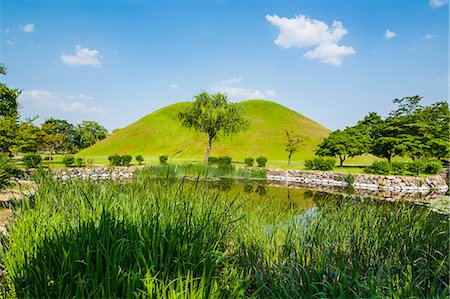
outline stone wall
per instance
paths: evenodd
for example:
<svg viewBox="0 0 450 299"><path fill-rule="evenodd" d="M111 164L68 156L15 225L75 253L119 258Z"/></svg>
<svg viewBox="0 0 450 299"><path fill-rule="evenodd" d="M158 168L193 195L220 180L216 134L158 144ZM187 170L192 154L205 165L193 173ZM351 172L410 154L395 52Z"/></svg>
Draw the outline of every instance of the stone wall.
<svg viewBox="0 0 450 299"><path fill-rule="evenodd" d="M389 191L407 193L428 193L432 191L443 192L448 190L446 176L440 175L425 177L389 176L361 174L354 174L355 180L353 184L353 188L374 191ZM298 184L306 186L315 186L346 187L349 185L346 181L347 173L310 171L290 170L279 170L276 169L268 171L267 179L270 181L284 182L284 185L293 185Z"/></svg>
<svg viewBox="0 0 450 299"><path fill-rule="evenodd" d="M116 179L128 179L132 177L134 171L139 167L131 166L127 167L123 166L124 167L106 167L84 168L73 168L55 169L54 171L56 179L60 179L64 181L73 178L96 180Z"/></svg>

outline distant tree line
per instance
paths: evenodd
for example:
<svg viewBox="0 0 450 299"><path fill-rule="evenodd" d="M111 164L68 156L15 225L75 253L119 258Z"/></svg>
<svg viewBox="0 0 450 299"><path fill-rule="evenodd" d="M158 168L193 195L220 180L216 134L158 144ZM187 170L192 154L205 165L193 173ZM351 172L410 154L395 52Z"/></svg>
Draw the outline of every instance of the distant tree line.
<svg viewBox="0 0 450 299"><path fill-rule="evenodd" d="M107 136L108 132L106 128L94 121L82 121L80 124L74 125L65 120L52 118L46 119L40 126L33 124L37 117L21 120L19 112L20 106L17 101L21 91L17 89L11 89L0 81L0 152L9 154L11 156L15 153L46 151L50 156L55 153L74 153L81 149L89 147ZM6 75L6 68L0 64L0 74Z"/></svg>
<svg viewBox="0 0 450 299"><path fill-rule="evenodd" d="M450 115L448 103L444 101L437 102L428 106L421 105L422 96L410 96L392 101L399 107L389 113L388 117L384 118L372 111L354 126L332 132L316 149L316 154L320 156L338 157L341 166L347 158L368 153L388 160L389 164L394 156L408 157L414 160L421 158L428 158L449 159L450 143L449 132Z"/></svg>

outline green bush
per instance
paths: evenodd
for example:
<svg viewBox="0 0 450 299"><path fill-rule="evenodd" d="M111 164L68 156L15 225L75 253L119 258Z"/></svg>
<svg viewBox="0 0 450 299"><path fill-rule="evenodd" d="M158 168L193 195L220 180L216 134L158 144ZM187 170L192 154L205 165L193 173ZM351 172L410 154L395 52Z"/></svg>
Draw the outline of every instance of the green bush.
<svg viewBox="0 0 450 299"><path fill-rule="evenodd" d="M232 158L228 156L222 156L218 158L218 162L217 163L219 167L226 167L231 165Z"/></svg>
<svg viewBox="0 0 450 299"><path fill-rule="evenodd" d="M64 156L62 160L62 162L65 166L66 167L70 167L75 163L75 159L73 155L72 157L71 155L69 156Z"/></svg>
<svg viewBox="0 0 450 299"><path fill-rule="evenodd" d="M120 155L116 154L114 155L112 155L108 157L108 159L110 163L111 166L121 166L122 164L122 157Z"/></svg>
<svg viewBox="0 0 450 299"><path fill-rule="evenodd" d="M159 159L160 164L164 165L167 164L168 158L168 156L166 155L161 155L160 154Z"/></svg>
<svg viewBox="0 0 450 299"><path fill-rule="evenodd" d="M256 160L258 167L265 167L268 160L267 158L263 156L260 156L256 158Z"/></svg>
<svg viewBox="0 0 450 299"><path fill-rule="evenodd" d="M122 155L121 158L122 162L122 166L129 166L132 160L132 156L130 155Z"/></svg>
<svg viewBox="0 0 450 299"><path fill-rule="evenodd" d="M254 159L252 157L248 157L244 159L244 163L245 167L252 167L254 162Z"/></svg>
<svg viewBox="0 0 450 299"><path fill-rule="evenodd" d="M350 187L351 186L354 184L354 183L356 179L354 175L353 174L349 174L344 177L344 181L348 183Z"/></svg>
<svg viewBox="0 0 450 299"><path fill-rule="evenodd" d="M75 163L76 167L83 167L84 165L84 163L83 158L79 157L77 159L76 157Z"/></svg>
<svg viewBox="0 0 450 299"><path fill-rule="evenodd" d="M438 160L428 160L425 168L424 173L429 174L437 174L442 168L442 163Z"/></svg>
<svg viewBox="0 0 450 299"><path fill-rule="evenodd" d="M391 162L391 170L392 174L399 175L400 175L404 174L407 168L407 163L403 162Z"/></svg>
<svg viewBox="0 0 450 299"><path fill-rule="evenodd" d="M217 157L211 156L209 157L208 158L208 164L212 165L217 164L218 164L218 160L219 160Z"/></svg>
<svg viewBox="0 0 450 299"><path fill-rule="evenodd" d="M138 165L142 165L142 163L144 160L143 156L141 155L137 155L135 158L135 160L140 164Z"/></svg>
<svg viewBox="0 0 450 299"><path fill-rule="evenodd" d="M407 167L408 171L412 172L413 173L418 176L419 174L424 172L427 166L427 162L426 161L421 159L418 159L414 161L408 163Z"/></svg>
<svg viewBox="0 0 450 299"><path fill-rule="evenodd" d="M373 174L387 175L388 174L391 172L391 166L388 161L376 161L372 163L372 165L366 168L366 172Z"/></svg>
<svg viewBox="0 0 450 299"><path fill-rule="evenodd" d="M10 178L13 177L15 168L13 165L11 158L6 154L0 154L0 189L4 189L3 188L8 186L10 182Z"/></svg>
<svg viewBox="0 0 450 299"><path fill-rule="evenodd" d="M330 158L316 157L315 159L311 160L306 160L305 162L305 166L307 169L314 170L320 170L324 171L331 170L335 167L335 160Z"/></svg>
<svg viewBox="0 0 450 299"><path fill-rule="evenodd" d="M23 164L28 168L35 168L39 166L41 164L42 160L41 156L39 154L35 153L27 153L29 154L25 154L22 159Z"/></svg>
<svg viewBox="0 0 450 299"><path fill-rule="evenodd" d="M92 159L87 159L87 165L88 167L92 167L94 162L94 160Z"/></svg>

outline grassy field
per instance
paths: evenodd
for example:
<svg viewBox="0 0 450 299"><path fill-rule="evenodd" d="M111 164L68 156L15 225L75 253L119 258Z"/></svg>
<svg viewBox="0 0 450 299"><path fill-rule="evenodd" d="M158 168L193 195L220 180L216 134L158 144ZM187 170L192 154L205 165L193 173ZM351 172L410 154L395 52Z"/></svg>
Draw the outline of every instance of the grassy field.
<svg viewBox="0 0 450 299"><path fill-rule="evenodd" d="M304 144L296 155L296 159L301 160L312 157L315 147L330 133L328 129L296 112L273 102L261 100L250 100L241 103L245 110L245 117L252 123L248 131L237 135L232 138L224 137L213 144L211 155L216 156L228 155L236 159L242 160L246 157L266 156L270 160L283 160L287 158L284 147L286 139L285 130L291 131L296 135L305 140ZM91 147L80 152L78 156L107 156L115 153L156 157L162 154L170 156L176 153L178 158L189 157L201 160L204 156L206 150L207 140L206 135L197 133L191 129L182 128L177 118L178 112L183 110L190 103L182 102L161 109L150 114L115 133Z"/></svg>
<svg viewBox="0 0 450 299"><path fill-rule="evenodd" d="M302 194L317 207L306 210L289 208L284 204L251 200L244 192L224 193L217 190L204 188L200 182L190 184L169 179L155 181L151 173L141 170L129 183L70 181L63 184L45 176L37 176L38 191L35 196L26 199L18 209L1 246L1 266L8 272L0 279L2 296L10 298L136 297L159 298L259 298L390 297L394 298L413 297L445 297L449 296L448 231L448 216L431 213L427 208L401 203L390 203L355 199L312 191Z"/></svg>

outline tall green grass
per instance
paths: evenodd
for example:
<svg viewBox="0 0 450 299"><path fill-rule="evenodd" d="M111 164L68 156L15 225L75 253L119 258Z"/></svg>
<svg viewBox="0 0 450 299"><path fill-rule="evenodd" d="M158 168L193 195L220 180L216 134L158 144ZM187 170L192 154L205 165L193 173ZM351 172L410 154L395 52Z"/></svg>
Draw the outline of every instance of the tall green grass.
<svg viewBox="0 0 450 299"><path fill-rule="evenodd" d="M281 209L266 203L259 205L245 196L244 192L238 196L230 196L214 188L205 188L201 180L192 182L172 180L169 173L167 179L155 180L152 172L140 172L128 183L73 181L61 183L45 175L37 176L38 190L35 196L26 199L15 213L15 218L9 227L9 236L2 240L2 264L8 273L1 280L2 293L7 297L125 297L176 298L240 298L245 297L274 298L325 297L445 297L449 295L448 234L448 217L430 212L423 207L361 200L314 192L307 193L316 203L317 207L305 211Z"/></svg>

